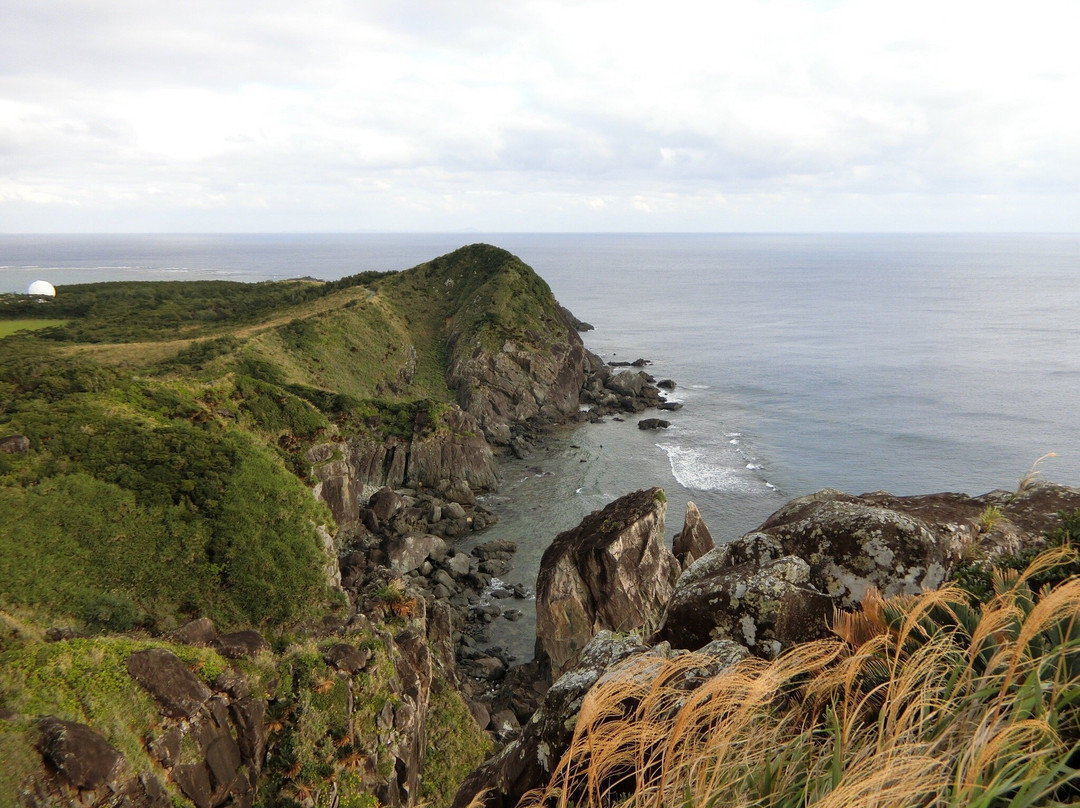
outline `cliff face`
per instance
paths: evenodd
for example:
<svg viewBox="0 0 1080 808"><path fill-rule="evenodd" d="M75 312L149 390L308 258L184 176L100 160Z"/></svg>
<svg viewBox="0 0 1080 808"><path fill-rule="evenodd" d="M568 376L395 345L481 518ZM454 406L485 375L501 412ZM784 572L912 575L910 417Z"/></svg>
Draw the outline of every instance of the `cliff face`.
<svg viewBox="0 0 1080 808"><path fill-rule="evenodd" d="M411 440L392 437L385 440L364 439L315 445L305 455L317 480L315 494L329 506L339 528L350 528L358 522L360 510L376 490L385 486L392 488L420 486L435 489L445 482L462 482L472 490L494 490L497 486L497 478L492 451L472 416L453 406L441 414L436 425L428 423L415 425Z"/></svg>

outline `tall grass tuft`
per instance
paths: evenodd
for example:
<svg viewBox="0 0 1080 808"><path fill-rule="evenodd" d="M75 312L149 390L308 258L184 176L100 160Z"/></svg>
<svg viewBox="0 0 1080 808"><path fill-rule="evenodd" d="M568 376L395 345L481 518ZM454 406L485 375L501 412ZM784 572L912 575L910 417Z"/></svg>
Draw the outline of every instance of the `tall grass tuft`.
<svg viewBox="0 0 1080 808"><path fill-rule="evenodd" d="M527 796L523 806L684 806L688 808L819 806L882 808L890 806L1057 806L1080 799L1075 765L1080 759L1080 579L1035 592L1029 582L1040 570L1062 562L1064 549L1040 555L1027 571L997 574L990 602L972 607L963 591L951 587L913 597L887 598L868 592L862 612L834 616L834 638L799 645L772 662L749 658L691 690L688 684L704 659L693 653L667 660L647 656L628 660L595 685L583 704L571 744L545 789Z"/></svg>

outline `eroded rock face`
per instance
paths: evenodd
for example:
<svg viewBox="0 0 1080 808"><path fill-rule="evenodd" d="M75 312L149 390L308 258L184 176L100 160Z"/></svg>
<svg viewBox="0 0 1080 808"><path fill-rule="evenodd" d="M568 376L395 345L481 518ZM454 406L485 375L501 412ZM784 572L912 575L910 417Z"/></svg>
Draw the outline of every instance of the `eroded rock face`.
<svg viewBox="0 0 1080 808"><path fill-rule="evenodd" d="M703 556L715 547L715 542L696 505L692 502L688 502L683 528L673 541L673 554L684 570L695 560Z"/></svg>
<svg viewBox="0 0 1080 808"><path fill-rule="evenodd" d="M549 324L559 338L549 340L542 351L531 345L507 339L495 351L480 345L470 345L454 331L449 336L450 359L447 374L448 385L455 390L459 405L475 418L492 442L502 444L510 443L509 426L540 418L556 423L576 414L579 408L580 392L585 379L585 351L578 333L564 320Z"/></svg>
<svg viewBox="0 0 1080 808"><path fill-rule="evenodd" d="M655 624L662 612L679 571L678 563L664 545L663 534L666 500L661 489L655 488L630 494L587 516L579 526L557 536L541 559L537 585L537 636L538 658L547 659L553 680L574 664L585 645L600 630L630 631Z"/></svg>
<svg viewBox="0 0 1080 808"><path fill-rule="evenodd" d="M492 451L476 421L468 414L455 407L443 414L441 424L418 423L410 440L391 437L382 442L367 440L321 444L312 447L305 456L318 482L315 487L315 494L329 506L339 528L345 528L357 525L359 512L374 492L381 488L395 489L410 483L434 489L447 482L473 490L495 490L498 481Z"/></svg>

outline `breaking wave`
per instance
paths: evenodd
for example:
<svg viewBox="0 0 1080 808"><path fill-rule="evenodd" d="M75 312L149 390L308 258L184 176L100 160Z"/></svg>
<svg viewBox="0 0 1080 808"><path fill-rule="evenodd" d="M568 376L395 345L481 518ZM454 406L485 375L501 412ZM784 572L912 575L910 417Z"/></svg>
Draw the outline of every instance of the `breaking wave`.
<svg viewBox="0 0 1080 808"><path fill-rule="evenodd" d="M675 445L655 444L667 454L673 475L680 485L688 489L706 491L725 491L748 490L753 487L751 483L737 468L710 461L704 451Z"/></svg>

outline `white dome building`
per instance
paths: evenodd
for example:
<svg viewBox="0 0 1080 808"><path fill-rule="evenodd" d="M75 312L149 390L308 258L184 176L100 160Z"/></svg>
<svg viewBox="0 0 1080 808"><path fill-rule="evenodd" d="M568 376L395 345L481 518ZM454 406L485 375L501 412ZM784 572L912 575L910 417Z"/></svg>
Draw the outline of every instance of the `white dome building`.
<svg viewBox="0 0 1080 808"><path fill-rule="evenodd" d="M56 297L56 292L55 287L49 282L42 280L36 280L28 287L28 294L33 296L42 297Z"/></svg>

